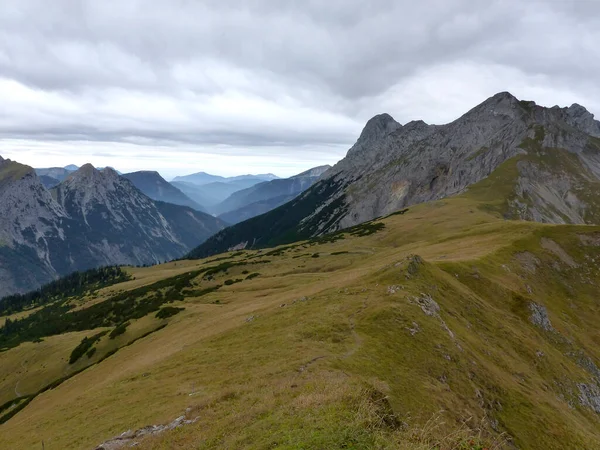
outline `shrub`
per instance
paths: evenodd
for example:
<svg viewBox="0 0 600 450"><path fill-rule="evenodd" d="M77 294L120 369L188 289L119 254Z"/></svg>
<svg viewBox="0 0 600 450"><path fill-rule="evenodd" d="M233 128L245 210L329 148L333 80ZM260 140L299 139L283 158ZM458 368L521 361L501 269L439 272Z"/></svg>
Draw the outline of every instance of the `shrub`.
<svg viewBox="0 0 600 450"><path fill-rule="evenodd" d="M320 257L319 253L315 253L310 257L314 258L318 258Z"/></svg>
<svg viewBox="0 0 600 450"><path fill-rule="evenodd" d="M90 359L91 359L96 352L96 347L92 347L91 350L90 348L86 354L89 360Z"/></svg>
<svg viewBox="0 0 600 450"><path fill-rule="evenodd" d="M130 323L131 322L127 321L119 325L110 333L109 338L111 339L115 339L116 337L125 333L127 328L130 324Z"/></svg>
<svg viewBox="0 0 600 450"><path fill-rule="evenodd" d="M82 356L91 349L96 342L100 340L101 337L105 335L108 331L103 331L89 338L87 336L83 338L79 345L73 350L70 356L69 364L73 364Z"/></svg>
<svg viewBox="0 0 600 450"><path fill-rule="evenodd" d="M156 314L155 317L159 319L165 319L173 316L184 310L186 308L171 307L169 306L161 308Z"/></svg>
<svg viewBox="0 0 600 450"><path fill-rule="evenodd" d="M255 278L261 275L259 274L261 273L251 273L253 274L249 274L246 278L246 280L250 280Z"/></svg>

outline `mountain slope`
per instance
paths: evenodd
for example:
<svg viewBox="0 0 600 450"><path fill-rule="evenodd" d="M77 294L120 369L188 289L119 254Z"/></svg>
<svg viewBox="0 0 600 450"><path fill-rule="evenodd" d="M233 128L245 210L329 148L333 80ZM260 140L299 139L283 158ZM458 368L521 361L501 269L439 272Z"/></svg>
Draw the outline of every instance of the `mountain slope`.
<svg viewBox="0 0 600 450"><path fill-rule="evenodd" d="M187 206L198 211L206 212L204 208L199 204L191 199L177 188L163 179L157 171L139 171L122 175L129 180L143 193L154 200L170 203L183 206Z"/></svg>
<svg viewBox="0 0 600 450"><path fill-rule="evenodd" d="M218 217L222 220L231 225L241 222L265 213L274 209L290 201L298 195L296 193L291 195L284 195L275 197L271 197L265 200L260 200L226 213L220 214Z"/></svg>
<svg viewBox="0 0 600 450"><path fill-rule="evenodd" d="M33 169L15 162L0 157L0 296L6 294L36 287L56 276L57 272L53 266L53 248L65 239L65 228L69 221L67 213L53 201L51 194L43 187Z"/></svg>
<svg viewBox="0 0 600 450"><path fill-rule="evenodd" d="M348 152L347 156L326 173L321 180L289 204L226 230L212 238L191 254L204 256L239 246L264 246L323 234L357 224L411 205L459 194L475 183L487 177L506 161L523 156L530 162L518 163L504 200L508 216L553 223L599 223L595 211L593 187L600 176L600 124L581 106L543 108L531 102L520 101L508 93L500 93L482 103L455 121L446 125L428 125L421 121L400 125L387 114L376 116L368 122L356 143ZM559 164L551 163L557 159L570 160L569 173Z"/></svg>
<svg viewBox="0 0 600 450"><path fill-rule="evenodd" d="M38 175L39 179L43 186L49 189L59 184L60 182L58 179L50 177L51 176L45 175Z"/></svg>
<svg viewBox="0 0 600 450"><path fill-rule="evenodd" d="M201 186L211 183L223 182L226 183L238 181L251 180L268 181L279 178L275 175L270 173L266 174L260 174L254 175L250 174L230 177L225 177L209 174L205 172L196 173L184 176L177 176L171 181L178 182L186 182Z"/></svg>
<svg viewBox="0 0 600 450"><path fill-rule="evenodd" d="M34 169L37 175L41 177L42 176L50 177L59 181L60 182L67 178L70 174L74 172L78 168L72 169L77 166L70 165L64 168L60 167L44 168L38 168Z"/></svg>
<svg viewBox="0 0 600 450"><path fill-rule="evenodd" d="M184 182L193 184L197 185L201 185L216 182L223 181L227 178L221 176L213 175L209 174L205 172L200 172L192 174L183 176L178 176L173 178L172 182Z"/></svg>
<svg viewBox="0 0 600 450"><path fill-rule="evenodd" d="M145 316L136 309L125 332L111 339L107 333L91 343L94 351L69 365L69 357L85 338L118 329L110 314L97 315L104 325L46 336L36 342L27 341L0 354L0 401L24 407L0 426L0 448L34 448L42 439L61 449L90 448L121 436L121 442L142 449L179 448L368 448L421 450L435 448L555 449L600 447L600 354L597 343L597 293L600 226L552 225L504 219L488 206L499 206L489 193L503 187L500 177L474 184L467 194L410 207L408 213L392 215L314 242L303 242L267 251L247 251L223 255L219 260L179 261L155 267L127 269L133 279L70 300L74 308L63 316L67 321L128 305L149 305ZM40 330L34 325L53 315L50 305L46 311L25 311L22 326L12 317L9 331L0 331L0 348L21 329ZM169 308L182 308L169 318L156 317L157 300L179 299ZM159 424L181 425L155 434L135 433ZM36 395L53 381L66 376L70 379ZM513 171L509 161L499 171ZM9 412L0 408L0 421Z"/></svg>
<svg viewBox="0 0 600 450"><path fill-rule="evenodd" d="M252 178L243 178L239 180L212 182L201 185L197 185L192 183L179 181L173 181L172 184L193 200L203 205L209 212L214 213L213 208L218 204L222 202L231 195L236 192L264 182L263 180Z"/></svg>
<svg viewBox="0 0 600 450"><path fill-rule="evenodd" d="M189 230L190 224L164 216L151 199L143 194L128 180L118 175L113 169L107 168L100 171L87 163L52 191L58 203L78 223L78 229L73 231L74 239L86 241L89 249L90 266L101 264L142 264L155 263L179 257L189 244ZM186 208L185 213L177 216L178 219L187 218L194 224L201 220L209 221L209 230L199 229L196 239L201 241L220 228L218 221L208 215ZM177 211L182 207L168 209Z"/></svg>
<svg viewBox="0 0 600 450"><path fill-rule="evenodd" d="M264 202L275 197L290 196L290 199L304 191L317 181L320 176L327 170L332 166L319 166L292 177L285 179L278 179L257 184L251 187L235 192L222 202L212 208L218 216L227 212L231 213L236 210L257 202ZM236 223L241 220L236 220L229 223ZM230 217L234 214L229 214Z"/></svg>
<svg viewBox="0 0 600 450"><path fill-rule="evenodd" d="M222 228L223 222L208 215L183 206L158 204L137 190L130 181L121 177L112 169L97 170L90 165L85 165L50 191L46 190L32 168L7 160L0 160L0 296L31 290L61 275L98 266L120 264L151 264L179 257Z"/></svg>

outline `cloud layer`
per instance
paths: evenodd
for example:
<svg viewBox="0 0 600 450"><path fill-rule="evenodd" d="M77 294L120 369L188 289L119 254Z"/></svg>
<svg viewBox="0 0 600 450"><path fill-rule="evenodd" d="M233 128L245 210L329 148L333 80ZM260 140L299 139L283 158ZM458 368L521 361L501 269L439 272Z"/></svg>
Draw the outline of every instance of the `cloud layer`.
<svg viewBox="0 0 600 450"><path fill-rule="evenodd" d="M333 163L343 156L371 115L389 111L400 123L419 118L431 123L449 122L494 93L505 90L546 105L580 103L600 113L600 46L600 6L597 2L430 0L418 2L383 0L368 2L353 0L310 1L278 0L214 1L172 0L53 0L3 0L0 11L0 154L34 165L62 165L72 162L115 166L121 170L157 169L170 176L200 170L228 175L253 171L270 171L286 176L318 164Z"/></svg>

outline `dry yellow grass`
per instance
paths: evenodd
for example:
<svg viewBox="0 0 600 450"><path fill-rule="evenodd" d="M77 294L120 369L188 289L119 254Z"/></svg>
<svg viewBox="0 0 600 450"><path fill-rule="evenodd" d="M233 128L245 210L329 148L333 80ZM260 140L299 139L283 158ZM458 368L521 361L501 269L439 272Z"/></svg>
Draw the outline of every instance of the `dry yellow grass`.
<svg viewBox="0 0 600 450"><path fill-rule="evenodd" d="M413 207L406 215L382 219L386 228L363 238L350 237L330 243L288 249L283 255L263 256L269 263L234 267L216 277L220 281L245 277L244 271L261 273L257 278L228 286L201 298L189 297L179 304L186 310L168 320L168 327L141 339L35 399L32 403L0 427L0 449L39 448L43 440L46 449L86 449L130 429L169 422L185 413L197 422L141 442L140 448L341 448L432 448L463 448L472 439L502 448L507 430L520 448L559 448L567 441L575 448L591 448L600 442L598 417L584 407L570 408L566 391L552 386L553 380L586 380L585 370L563 354L565 349L531 325L513 293L525 296L527 285L534 286L547 301L553 324L594 358L600 337L588 328L586 314L591 316L587 288L573 278L570 286L584 299L567 319L560 316L562 304L541 293L548 282L525 279L511 253L529 245L544 258L552 258L537 247L538 233L566 233L568 229L531 223L505 221L482 211L465 197ZM0 353L2 399L11 399L10 389L19 378L32 390L65 368L65 358L86 333L69 333ZM83 308L116 294L204 266L205 261L180 261L149 268L128 268L134 279L105 289L79 306ZM99 347L103 353L126 343L163 322L151 316L133 322L127 333L111 344L105 336ZM426 316L413 299L428 292L441 307L440 315ZM418 254L426 261L414 274L409 267L411 254ZM262 252L248 251L232 260L254 262ZM17 374L20 361L32 362L32 370ZM429 420L444 408L444 419ZM546 359L534 356L540 350Z"/></svg>

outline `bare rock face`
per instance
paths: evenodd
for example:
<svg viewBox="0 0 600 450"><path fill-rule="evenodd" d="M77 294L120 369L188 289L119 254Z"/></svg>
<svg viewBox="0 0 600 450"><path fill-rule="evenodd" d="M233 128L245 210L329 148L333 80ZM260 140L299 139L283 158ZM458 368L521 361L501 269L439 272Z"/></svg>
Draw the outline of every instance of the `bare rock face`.
<svg viewBox="0 0 600 450"><path fill-rule="evenodd" d="M211 216L186 207L153 201L134 187L132 183L109 168L99 171L87 163L50 191L45 188L33 169L3 158L0 162L0 297L14 293L29 291L61 275L100 266L120 264L152 264L179 257L222 228L225 224Z"/></svg>
<svg viewBox="0 0 600 450"><path fill-rule="evenodd" d="M547 309L542 305L532 302L528 305L531 312L530 321L535 325L546 331L553 331L553 328L548 316Z"/></svg>
<svg viewBox="0 0 600 450"><path fill-rule="evenodd" d="M505 91L492 97L452 123L440 126L427 125L423 122L411 122L405 125L390 125L391 117L387 116L386 126L382 126L380 116L369 121L361 136L346 158L327 172L326 177L332 177L351 187L341 191L347 210L333 228L344 228L397 210L410 205L438 199L462 193L471 185L488 176L507 160L532 151L523 143L534 142L540 147L562 148L581 156L581 165L596 167L600 166L595 158L584 154L590 138L600 131L600 124L583 108L575 105L569 108L542 108L531 102L521 102ZM586 223L581 211L584 207L572 189L577 181L565 176L557 177L555 171L548 170L545 176L543 166L522 164L523 174L521 189L538 197L542 205L551 202L552 208L538 207L531 210L524 218L549 222ZM571 203L563 201L566 193L570 194ZM559 216L554 210L563 211Z"/></svg>

